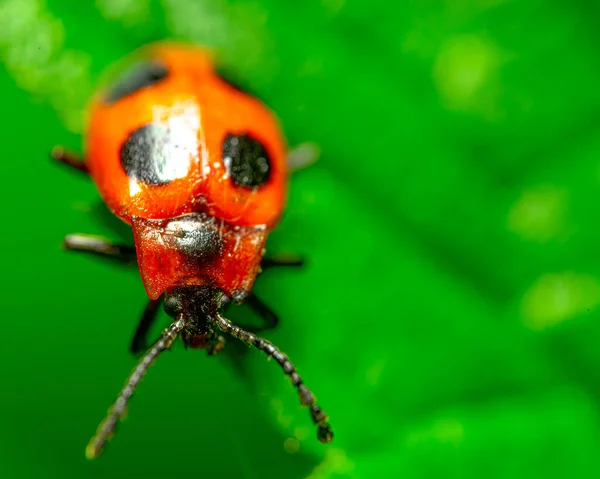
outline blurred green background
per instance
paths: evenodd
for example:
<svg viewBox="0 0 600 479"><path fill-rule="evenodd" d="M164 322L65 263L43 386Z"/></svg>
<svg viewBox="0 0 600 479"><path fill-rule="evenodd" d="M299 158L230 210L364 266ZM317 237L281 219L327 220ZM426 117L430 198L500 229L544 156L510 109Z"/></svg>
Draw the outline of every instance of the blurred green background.
<svg viewBox="0 0 600 479"><path fill-rule="evenodd" d="M600 478L600 308L600 59L597 2L472 0L391 2L380 0L227 1L223 0L0 0L0 83L5 176L2 186L3 345L0 349L0 478L205 477L244 478ZM324 152L318 164L293 176L287 215L269 240L269 252L299 252L311 260L302 271L273 270L259 279L255 288L283 318L279 329L265 335L289 354L331 418L337 439L327 447L317 442L309 419L280 370L257 353L230 342L225 354L213 359L178 344L155 365L139 389L121 430L100 461L87 462L84 447L135 361L126 350L146 297L136 269L60 250L63 235L80 231L130 241L130 233L104 211L92 183L48 161L48 152L56 142L80 150L84 106L104 68L142 44L165 38L190 40L215 47L224 66L277 112L291 146L310 139ZM244 306L231 313L239 321L255 320Z"/></svg>

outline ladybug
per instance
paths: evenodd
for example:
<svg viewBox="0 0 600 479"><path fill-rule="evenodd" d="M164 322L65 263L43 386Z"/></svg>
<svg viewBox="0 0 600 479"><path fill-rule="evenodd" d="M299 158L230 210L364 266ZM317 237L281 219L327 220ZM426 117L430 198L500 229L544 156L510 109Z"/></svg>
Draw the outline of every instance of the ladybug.
<svg viewBox="0 0 600 479"><path fill-rule="evenodd" d="M235 324L222 315L228 304L245 302L265 319L269 328L277 325L277 317L251 290L258 272L271 266L300 265L301 261L263 257L265 240L283 212L290 162L302 167L303 156L310 160L310 151L288 152L274 116L262 103L225 80L217 73L210 52L197 47L160 43L140 49L114 82L100 89L91 102L84 159L57 146L51 154L55 159L90 176L109 209L133 229L135 246L122 245L90 235L68 235L64 242L66 248L117 258L126 262L137 262L149 300L133 338L131 351L136 354L146 349L146 337L161 304L174 321L140 359L85 450L89 460L98 457L124 414L129 400L151 363L180 336L187 347L206 350L210 356L223 349L225 333L257 348L276 360L298 392L301 404L308 407L320 441L327 444L334 437L328 419L286 355L270 342Z"/></svg>

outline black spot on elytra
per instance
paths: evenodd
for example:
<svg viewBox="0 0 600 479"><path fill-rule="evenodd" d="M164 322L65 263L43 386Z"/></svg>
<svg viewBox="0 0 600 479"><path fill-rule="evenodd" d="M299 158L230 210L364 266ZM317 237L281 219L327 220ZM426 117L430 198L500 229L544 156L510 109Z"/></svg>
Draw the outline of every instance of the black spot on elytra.
<svg viewBox="0 0 600 479"><path fill-rule="evenodd" d="M238 135L228 134L225 138L222 144L222 155L224 164L228 171L233 182L237 185L244 187L253 188L258 187L265 183L269 180L271 168L270 160L265 148L260 141L246 134Z"/></svg>
<svg viewBox="0 0 600 479"><path fill-rule="evenodd" d="M132 133L123 145L120 152L121 163L129 177L151 185L162 185L184 176L187 172L190 160L190 152L195 145L186 145L177 143L168 129L160 125L148 124L139 128Z"/></svg>
<svg viewBox="0 0 600 479"><path fill-rule="evenodd" d="M166 67L156 59L141 61L134 64L122 73L107 91L105 97L105 101L109 104L114 103L122 98L135 92L141 89L155 84L165 79L168 75L168 71Z"/></svg>

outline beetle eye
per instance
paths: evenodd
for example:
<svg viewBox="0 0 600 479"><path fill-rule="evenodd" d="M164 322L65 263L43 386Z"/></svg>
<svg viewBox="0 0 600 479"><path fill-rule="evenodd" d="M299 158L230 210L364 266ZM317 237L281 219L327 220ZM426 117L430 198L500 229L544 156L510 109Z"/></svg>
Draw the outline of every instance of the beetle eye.
<svg viewBox="0 0 600 479"><path fill-rule="evenodd" d="M106 93L105 100L108 104L112 104L126 96L144 88L155 84L165 79L168 75L168 70L163 64L154 59L138 62L132 65L119 76Z"/></svg>
<svg viewBox="0 0 600 479"><path fill-rule="evenodd" d="M244 187L251 188L259 187L268 181L270 176L271 168L270 160L265 148L260 141L246 134L238 135L228 134L225 138L222 144L222 155L224 164L227 169L234 184Z"/></svg>

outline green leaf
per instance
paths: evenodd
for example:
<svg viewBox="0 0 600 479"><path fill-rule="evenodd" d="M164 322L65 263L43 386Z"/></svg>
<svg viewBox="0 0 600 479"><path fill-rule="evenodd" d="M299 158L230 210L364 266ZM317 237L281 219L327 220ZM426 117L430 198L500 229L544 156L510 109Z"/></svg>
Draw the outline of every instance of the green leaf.
<svg viewBox="0 0 600 479"><path fill-rule="evenodd" d="M293 2L238 0L98 0L92 3L61 0L3 0L0 4L0 80L4 108L3 261L5 299L2 396L0 477L131 477L366 478L597 477L600 466L597 399L600 395L600 264L598 260L600 181L598 8L586 3L467 1L457 2L334 0ZM258 353L232 341L217 359L177 346L151 369L132 402L129 415L102 458L91 464L84 459L84 446L134 363L126 349L146 297L137 271L60 250L63 235L79 231L131 241L131 231L105 210L92 183L49 162L48 153L56 142L80 149L87 101L108 66L143 44L164 39L191 41L214 47L220 66L277 112L290 145L312 140L323 151L318 163L293 175L287 211L268 241L269 252L298 253L308 258L304 269L267 271L256 283L256 291L283 318L279 328L264 335L288 354L330 418L336 440L321 446L309 417L279 369ZM245 307L231 311L234 320L253 321Z"/></svg>

